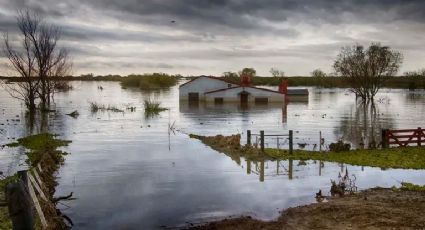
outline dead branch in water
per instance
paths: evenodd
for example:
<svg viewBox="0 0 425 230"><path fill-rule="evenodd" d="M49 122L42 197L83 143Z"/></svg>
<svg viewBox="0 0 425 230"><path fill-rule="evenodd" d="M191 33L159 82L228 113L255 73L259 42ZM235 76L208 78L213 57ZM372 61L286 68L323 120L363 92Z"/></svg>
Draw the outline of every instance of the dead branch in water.
<svg viewBox="0 0 425 230"><path fill-rule="evenodd" d="M66 196L62 196L55 198L52 199L53 203L57 204L59 201L64 200L73 200L76 198L72 198L73 194L73 192L70 193L70 194Z"/></svg>

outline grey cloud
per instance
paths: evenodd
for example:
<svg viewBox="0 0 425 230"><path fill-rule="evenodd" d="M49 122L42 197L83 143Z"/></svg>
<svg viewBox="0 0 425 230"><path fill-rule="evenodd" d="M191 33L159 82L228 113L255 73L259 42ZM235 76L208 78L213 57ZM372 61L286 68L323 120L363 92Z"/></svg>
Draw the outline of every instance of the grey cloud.
<svg viewBox="0 0 425 230"><path fill-rule="evenodd" d="M17 10L29 9L49 18L52 22L63 28L63 45L69 49L76 60L87 58L103 60L92 63L77 62L81 68L127 68L134 69L153 68L178 70L193 67L172 62L178 60L191 60L208 63L204 68L219 69L221 65L234 61L240 64L247 59L264 60L269 57L281 60L294 58L310 60L314 57L323 60L331 60L342 46L358 43L366 44L375 41L380 41L411 54L425 49L423 39L425 28L410 24L425 24L425 2L421 0L241 0L144 0L92 0L88 1L78 0L0 0L0 31L17 32L14 15ZM360 25L356 35L344 31L337 34L332 28L351 29L348 25ZM272 48L260 42L273 44L278 39L290 41L280 47ZM310 31L303 31L307 28L317 28L319 32L317 42L312 40ZM127 60L142 56L146 62L126 61L115 62L114 57ZM116 46L122 43L126 45L125 49L117 50ZM85 18L91 18L87 22L81 23ZM141 46L146 49L132 49ZM67 20L78 17L77 21ZM306 34L308 41L303 42ZM98 26L106 23L106 27ZM425 60L419 56L418 60ZM160 51L154 49L161 47Z"/></svg>

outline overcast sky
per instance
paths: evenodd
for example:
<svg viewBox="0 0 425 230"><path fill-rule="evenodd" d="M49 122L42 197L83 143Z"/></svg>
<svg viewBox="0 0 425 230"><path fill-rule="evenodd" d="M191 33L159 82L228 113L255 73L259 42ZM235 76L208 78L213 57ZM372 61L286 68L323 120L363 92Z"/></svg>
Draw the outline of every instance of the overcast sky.
<svg viewBox="0 0 425 230"><path fill-rule="evenodd" d="M400 73L425 67L425 0L419 0L239 0L118 0L0 0L0 32L16 33L16 10L29 9L41 14L48 21L62 27L62 36L61 45L69 49L74 63L73 74L78 75L83 73L106 74L123 74L153 72L179 73L185 75L218 75L226 71L237 71L245 67L254 67L259 75L268 75L271 67L282 69L288 75L309 75L313 69L318 68L331 73L333 61L342 46L357 44L367 45L373 42L380 42L402 52L405 58ZM8 73L4 66L5 59L1 57L0 76Z"/></svg>

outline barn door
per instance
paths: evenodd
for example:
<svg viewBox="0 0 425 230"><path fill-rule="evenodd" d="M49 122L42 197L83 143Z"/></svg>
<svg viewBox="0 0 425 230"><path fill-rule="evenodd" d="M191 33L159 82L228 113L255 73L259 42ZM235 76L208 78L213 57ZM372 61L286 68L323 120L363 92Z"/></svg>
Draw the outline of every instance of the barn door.
<svg viewBox="0 0 425 230"><path fill-rule="evenodd" d="M248 102L248 95L250 95L246 92L242 92L240 95L240 100L241 104L247 104Z"/></svg>
<svg viewBox="0 0 425 230"><path fill-rule="evenodd" d="M199 93L189 93L188 96L189 102L198 102L199 100Z"/></svg>

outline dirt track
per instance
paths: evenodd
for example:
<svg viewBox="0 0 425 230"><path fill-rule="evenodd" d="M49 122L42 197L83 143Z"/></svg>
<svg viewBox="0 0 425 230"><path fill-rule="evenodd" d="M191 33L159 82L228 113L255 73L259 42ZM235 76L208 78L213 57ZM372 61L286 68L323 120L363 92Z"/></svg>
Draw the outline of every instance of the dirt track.
<svg viewBox="0 0 425 230"><path fill-rule="evenodd" d="M269 222L265 222L253 219L249 217L243 217L232 219L227 219L192 228L193 229L267 229L271 230L280 229L425 229L425 192L410 191L376 188L364 191L354 195L347 196L340 198L332 198L329 202L312 204L288 209L283 211L281 215L277 220Z"/></svg>

